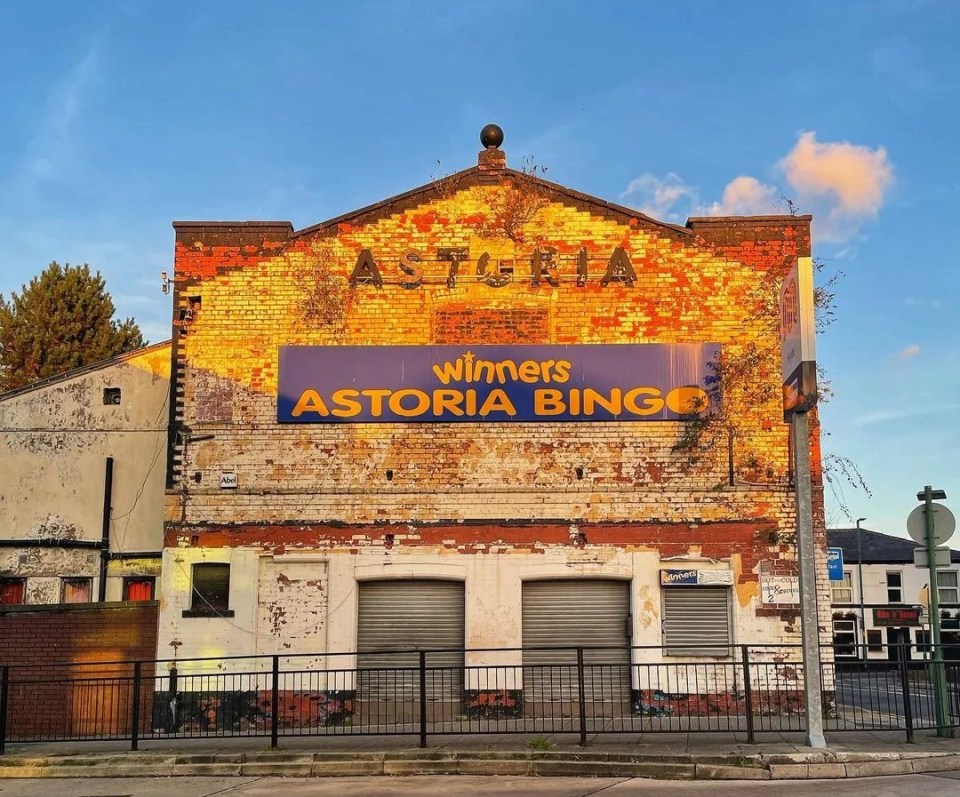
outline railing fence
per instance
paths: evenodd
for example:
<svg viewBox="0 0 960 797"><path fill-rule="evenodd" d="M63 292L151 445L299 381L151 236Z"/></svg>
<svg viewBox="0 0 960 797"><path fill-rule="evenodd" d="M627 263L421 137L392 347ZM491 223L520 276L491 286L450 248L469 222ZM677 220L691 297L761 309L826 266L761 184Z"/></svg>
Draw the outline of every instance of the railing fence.
<svg viewBox="0 0 960 797"><path fill-rule="evenodd" d="M269 736L272 747L290 736L412 735L425 747L431 734L576 734L583 745L593 733L735 732L752 744L759 733L804 731L803 666L800 646L731 646L728 657L678 657L660 647L631 647L627 665L621 648L539 648L538 664L523 663L523 649L378 651L373 667L358 666L357 652L194 659L0 666L0 754L8 742L127 740L135 751L143 740ZM935 697L933 665L918 647L904 644L883 649L884 658L869 658L865 647L855 662L836 662L827 647L822 662L823 702L826 731L877 730L902 731L910 741L918 730L934 730L950 736L960 723L960 648L945 650L946 713Z"/></svg>

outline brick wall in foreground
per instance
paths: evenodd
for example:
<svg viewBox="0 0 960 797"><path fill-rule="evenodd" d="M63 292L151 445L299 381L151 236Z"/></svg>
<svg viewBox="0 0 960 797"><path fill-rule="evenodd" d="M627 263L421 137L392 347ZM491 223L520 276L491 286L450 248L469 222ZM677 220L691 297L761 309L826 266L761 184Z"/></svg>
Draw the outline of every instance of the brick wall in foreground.
<svg viewBox="0 0 960 797"><path fill-rule="evenodd" d="M152 602L139 604L97 604L0 607L0 663L10 666L10 693L8 707L7 738L36 737L47 738L68 735L110 735L129 732L132 704L132 666L115 663L136 660L152 661L156 655L158 604ZM154 670L152 663L143 669L144 684L140 714L149 722Z"/></svg>

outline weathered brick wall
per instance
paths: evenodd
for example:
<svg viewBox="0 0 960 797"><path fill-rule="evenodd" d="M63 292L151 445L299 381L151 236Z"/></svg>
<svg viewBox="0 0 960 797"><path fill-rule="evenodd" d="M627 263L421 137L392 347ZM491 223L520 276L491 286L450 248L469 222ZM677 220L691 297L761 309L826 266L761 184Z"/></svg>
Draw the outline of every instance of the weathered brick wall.
<svg viewBox="0 0 960 797"><path fill-rule="evenodd" d="M7 727L8 738L39 736L49 738L62 735L123 733L129 730L132 687L132 666L111 662L152 661L156 655L158 607L156 603L134 604L86 604L34 607L0 607L0 664L10 666L10 692ZM149 724L153 690L154 666L149 662L143 667L142 718Z"/></svg>
<svg viewBox="0 0 960 797"><path fill-rule="evenodd" d="M809 217L691 220L687 228L676 228L558 187L541 189L547 201L518 234L503 235L492 209L504 208L502 174L470 174L453 187L437 185L294 235L287 224L177 225L175 354L178 421L191 429L176 448L166 514L168 546L242 545L274 551L302 547L347 551L383 547L388 531L397 544L468 553L571 545L565 522L592 524L588 543L683 554L698 550L743 555L742 600L755 599L762 561L771 573L793 572L795 509L789 475L788 434L775 393L761 403L741 402L733 451L734 486L729 484L726 444L696 461L675 449L683 424L666 422L497 424L280 425L276 423L277 347L292 344L569 343L718 342L734 353L757 347L763 378L779 385L779 346L774 297L783 271L799 256L810 256ZM325 324L303 318L304 284L318 268L345 281L365 248L372 252L384 284L359 284L346 291L342 315ZM513 265L512 279L501 288L477 279L477 262L484 252ZM600 282L615 248L622 246L637 274L635 284ZM530 278L533 249L553 249L559 284ZM421 285L405 285L399 261L411 249L420 253ZM458 246L468 254L453 283L441 249ZM217 488L223 471L236 472L241 488L228 493ZM820 545L823 539L822 499L817 479L816 513ZM581 249L586 252L588 279L577 280ZM543 531L550 520L560 522L556 541ZM510 533L496 523L504 519L520 522Z"/></svg>

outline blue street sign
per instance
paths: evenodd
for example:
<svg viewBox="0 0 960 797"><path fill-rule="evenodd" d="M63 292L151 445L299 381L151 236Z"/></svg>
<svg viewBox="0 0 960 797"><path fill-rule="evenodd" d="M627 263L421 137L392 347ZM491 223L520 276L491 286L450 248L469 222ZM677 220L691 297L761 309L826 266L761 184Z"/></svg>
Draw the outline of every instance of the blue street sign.
<svg viewBox="0 0 960 797"><path fill-rule="evenodd" d="M844 577L843 565L843 553L842 548L836 547L829 547L827 554L827 565L829 580L834 581L842 581Z"/></svg>

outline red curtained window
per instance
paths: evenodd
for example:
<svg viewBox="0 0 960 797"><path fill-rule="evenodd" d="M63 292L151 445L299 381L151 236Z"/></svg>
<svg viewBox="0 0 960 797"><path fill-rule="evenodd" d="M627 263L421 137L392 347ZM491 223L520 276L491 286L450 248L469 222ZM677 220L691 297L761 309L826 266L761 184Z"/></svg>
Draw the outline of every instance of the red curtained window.
<svg viewBox="0 0 960 797"><path fill-rule="evenodd" d="M0 579L0 605L19 605L24 603L25 583L24 579Z"/></svg>
<svg viewBox="0 0 960 797"><path fill-rule="evenodd" d="M145 579L132 579L125 579L124 590L124 600L131 601L149 601L153 600L154 582L153 578Z"/></svg>

